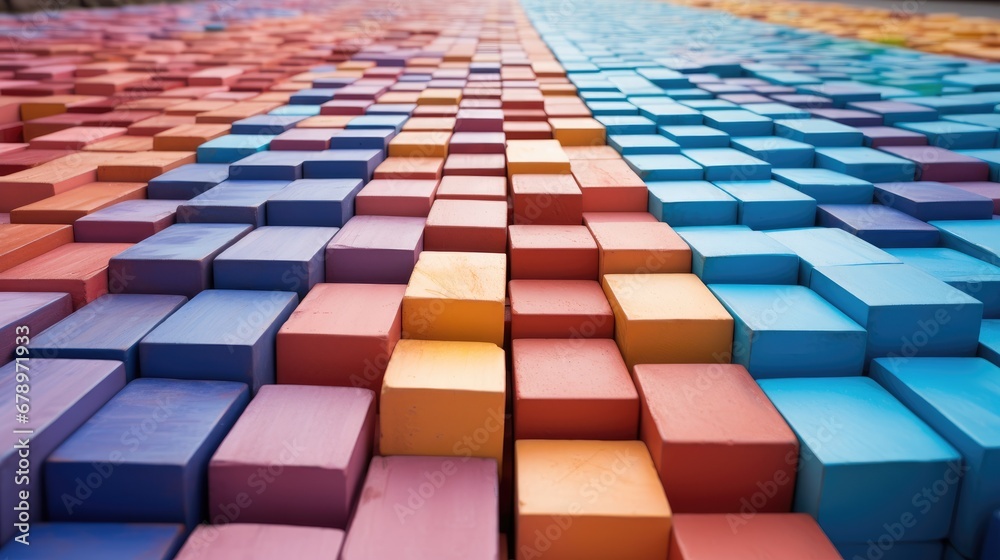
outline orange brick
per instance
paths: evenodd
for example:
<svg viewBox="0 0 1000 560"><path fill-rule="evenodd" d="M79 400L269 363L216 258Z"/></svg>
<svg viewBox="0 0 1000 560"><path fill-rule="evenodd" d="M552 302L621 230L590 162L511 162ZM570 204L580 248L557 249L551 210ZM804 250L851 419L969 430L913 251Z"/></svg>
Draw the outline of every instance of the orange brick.
<svg viewBox="0 0 1000 560"><path fill-rule="evenodd" d="M444 158L424 157L388 157L374 171L374 179L410 179L441 180Z"/></svg>
<svg viewBox="0 0 1000 560"><path fill-rule="evenodd" d="M583 211L619 211L623 212L644 211L648 208L648 191L643 180L630 169L623 159L610 160L571 160L571 170L583 194Z"/></svg>
<svg viewBox="0 0 1000 560"><path fill-rule="evenodd" d="M71 190L13 210L11 214L11 222L15 224L72 224L75 220L101 209L126 200L144 199L146 195L146 183L104 183L98 182L84 185Z"/></svg>
<svg viewBox="0 0 1000 560"><path fill-rule="evenodd" d="M15 224L0 224L0 272L21 264L63 245L73 242L73 227L62 225Z"/></svg>
<svg viewBox="0 0 1000 560"><path fill-rule="evenodd" d="M231 126L227 124L191 124L178 126L153 136L153 149L157 151L196 151L200 145L212 139L228 134Z"/></svg>

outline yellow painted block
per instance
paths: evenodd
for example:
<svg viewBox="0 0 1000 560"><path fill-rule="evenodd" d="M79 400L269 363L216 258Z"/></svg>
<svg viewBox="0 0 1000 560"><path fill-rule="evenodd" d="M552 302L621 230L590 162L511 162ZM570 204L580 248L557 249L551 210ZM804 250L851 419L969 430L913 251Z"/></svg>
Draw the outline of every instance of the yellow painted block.
<svg viewBox="0 0 1000 560"><path fill-rule="evenodd" d="M157 151L196 151L201 144L229 133L231 126L227 124L188 124L178 126L153 136L153 149Z"/></svg>
<svg viewBox="0 0 1000 560"><path fill-rule="evenodd" d="M602 284L615 316L615 339L628 366L639 364L678 363L726 363L730 362L733 337L733 319L696 275L678 273L674 274L608 274L603 277Z"/></svg>
<svg viewBox="0 0 1000 560"><path fill-rule="evenodd" d="M582 146L605 145L605 127L593 118L586 117L584 118L550 118L549 122L553 131L553 136L562 146Z"/></svg>
<svg viewBox="0 0 1000 560"><path fill-rule="evenodd" d="M448 146L451 133L443 131L404 131L397 134L389 143L389 157L436 157L443 158L448 155Z"/></svg>
<svg viewBox="0 0 1000 560"><path fill-rule="evenodd" d="M500 468L503 452L506 372L504 351L493 343L403 340L395 346L384 376L380 404L380 455L399 455L450 456L494 458Z"/></svg>
<svg viewBox="0 0 1000 560"><path fill-rule="evenodd" d="M507 147L508 177L517 174L562 174L571 173L569 159L558 140L507 140Z"/></svg>
<svg viewBox="0 0 1000 560"><path fill-rule="evenodd" d="M402 314L404 339L487 342L502 346L504 335L504 301L506 289L506 254L443 252L424 251L419 256L404 295Z"/></svg>
<svg viewBox="0 0 1000 560"><path fill-rule="evenodd" d="M516 559L521 560L539 559L550 560L665 560L668 551L672 513L651 458L644 444L636 441L542 440L520 440L515 443L515 465L517 525Z"/></svg>
<svg viewBox="0 0 1000 560"><path fill-rule="evenodd" d="M453 89L449 88L427 88L420 92L417 102L418 105L430 104L433 105L458 105L462 97L462 90L457 88Z"/></svg>

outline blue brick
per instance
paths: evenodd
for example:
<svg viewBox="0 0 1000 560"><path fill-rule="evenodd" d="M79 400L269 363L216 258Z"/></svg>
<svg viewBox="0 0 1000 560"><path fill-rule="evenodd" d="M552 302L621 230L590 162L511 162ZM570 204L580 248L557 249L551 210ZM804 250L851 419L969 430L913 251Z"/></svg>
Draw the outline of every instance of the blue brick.
<svg viewBox="0 0 1000 560"><path fill-rule="evenodd" d="M712 111L731 110L736 110L741 108L739 106L731 102L719 99L695 99L682 101L679 103L704 113Z"/></svg>
<svg viewBox="0 0 1000 560"><path fill-rule="evenodd" d="M686 149L699 148L727 148L730 143L729 135L723 131L702 125L683 125L679 126L659 126L659 133Z"/></svg>
<svg viewBox="0 0 1000 560"><path fill-rule="evenodd" d="M763 136L759 137L749 137L731 138L732 147L770 164L776 168L797 168L812 167L815 149L811 145L781 137L773 136Z"/></svg>
<svg viewBox="0 0 1000 560"><path fill-rule="evenodd" d="M859 147L863 145L863 133L856 128L825 119L784 119L774 121L774 131L775 135L806 143L818 147Z"/></svg>
<svg viewBox="0 0 1000 560"><path fill-rule="evenodd" d="M984 317L988 319L1000 318L1000 267L993 265L952 249L935 247L931 248L913 248L891 249L886 251L908 264L925 272L982 302L984 306Z"/></svg>
<svg viewBox="0 0 1000 560"><path fill-rule="evenodd" d="M793 510L813 516L834 543L864 543L878 540L885 532L886 519L897 520L907 513L914 520L905 533L910 541L940 540L947 534L958 488L950 485L918 515L913 500L946 474L961 469L960 456L956 450L878 384L866 377L760 380L760 386L799 438L801 447Z"/></svg>
<svg viewBox="0 0 1000 560"><path fill-rule="evenodd" d="M212 286L211 262L213 258L252 230L249 225L211 223L207 224L175 224L134 245L109 260L109 277L128 279L112 291L136 294L172 294L192 297Z"/></svg>
<svg viewBox="0 0 1000 560"><path fill-rule="evenodd" d="M680 89L690 87L690 80L682 73L672 70L664 68L639 68L638 73L657 86L666 89Z"/></svg>
<svg viewBox="0 0 1000 560"><path fill-rule="evenodd" d="M173 295L107 294L81 308L66 318L32 338L31 343L33 357L102 360L115 360L123 363L128 381L138 376L138 345L142 338L188 300L184 296Z"/></svg>
<svg viewBox="0 0 1000 560"><path fill-rule="evenodd" d="M703 118L700 112L685 106L674 103L668 104L658 104L646 106L640 106L639 111L641 115L653 121L658 125L682 126L695 125L701 125L703 122Z"/></svg>
<svg viewBox="0 0 1000 560"><path fill-rule="evenodd" d="M729 225L736 223L737 205L733 198L707 181L667 181L663 182L647 182L648 192L648 209L657 219L675 227L692 226Z"/></svg>
<svg viewBox="0 0 1000 560"><path fill-rule="evenodd" d="M283 291L207 290L200 293L152 331L140 344L140 366L144 377L223 381L233 381L248 385L254 394L262 385L275 383L275 340L278 330L288 318L299 302L296 293ZM184 356L183 361L176 358L180 355Z"/></svg>
<svg viewBox="0 0 1000 560"><path fill-rule="evenodd" d="M668 96L675 100L710 99L714 97L710 92L697 88L681 88L679 89L666 89L665 92Z"/></svg>
<svg viewBox="0 0 1000 560"><path fill-rule="evenodd" d="M229 172L229 165L223 164L205 164L200 163L184 165L163 174L149 181L147 188L147 196L151 199L176 200L188 200L214 187L228 178Z"/></svg>
<svg viewBox="0 0 1000 560"><path fill-rule="evenodd" d="M965 149L988 149L997 146L998 132L996 128L945 120L940 121L907 123L900 123L895 126L902 129L920 133L926 136L930 145L948 149L960 150Z"/></svg>
<svg viewBox="0 0 1000 560"><path fill-rule="evenodd" d="M788 186L773 180L764 181L727 181L714 184L737 200L737 223L757 230L808 227L814 225L817 205L815 200Z"/></svg>
<svg viewBox="0 0 1000 560"><path fill-rule="evenodd" d="M714 284L708 286L734 319L733 362L743 365L755 379L782 377L837 377L862 375L867 334L863 328L809 289L801 286Z"/></svg>
<svg viewBox="0 0 1000 560"><path fill-rule="evenodd" d="M221 253L213 261L214 284L217 289L295 291L301 299L314 285L325 281L325 248L339 228L321 227L264 226L254 230Z"/></svg>
<svg viewBox="0 0 1000 560"><path fill-rule="evenodd" d="M81 560L119 559L170 560L174 557L184 542L186 534L185 528L179 524L131 523L61 523L39 522L31 524L30 545L26 546L12 541L0 550L0 554L7 560L28 560L70 558Z"/></svg>
<svg viewBox="0 0 1000 560"><path fill-rule="evenodd" d="M682 154L704 167L706 180L713 181L758 180L766 180L770 178L771 167L768 163L740 151L728 148L688 149L683 150Z"/></svg>
<svg viewBox="0 0 1000 560"><path fill-rule="evenodd" d="M852 266L823 266L814 268L810 280L811 288L868 330L869 336L867 358L913 356L973 356L978 346L978 335L983 312L982 303L926 273L906 264L869 264ZM947 319L947 329L942 322Z"/></svg>
<svg viewBox="0 0 1000 560"><path fill-rule="evenodd" d="M230 179L246 181L252 180L293 181L302 178L302 167L305 159L316 156L316 152L302 151L264 151L252 154L230 165L229 170Z"/></svg>
<svg viewBox="0 0 1000 560"><path fill-rule="evenodd" d="M330 139L330 149L336 150L341 149L388 150L389 143L396 134L395 130L387 129L346 129L339 132Z"/></svg>
<svg viewBox="0 0 1000 560"><path fill-rule="evenodd" d="M256 227L263 226L266 222L266 201L273 195L290 183L285 181L227 181L214 188L178 206L176 216L177 223L209 223L246 224Z"/></svg>
<svg viewBox="0 0 1000 560"><path fill-rule="evenodd" d="M981 330L977 355L988 360L994 364L1000 366L1000 320L996 319L982 321Z"/></svg>
<svg viewBox="0 0 1000 560"><path fill-rule="evenodd" d="M993 112L987 113L979 113L951 115L943 116L942 120L989 127L997 129L1000 129L1000 114Z"/></svg>
<svg viewBox="0 0 1000 560"><path fill-rule="evenodd" d="M940 230L942 245L959 251L995 265L1000 266L1000 220L974 220L934 221L929 223Z"/></svg>
<svg viewBox="0 0 1000 560"><path fill-rule="evenodd" d="M676 143L663 136L656 134L639 134L635 135L613 135L608 137L608 144L624 155L663 154L676 154L680 153L680 146Z"/></svg>
<svg viewBox="0 0 1000 560"><path fill-rule="evenodd" d="M588 101L587 106L595 117L604 116L637 116L639 112L636 106L626 101Z"/></svg>
<svg viewBox="0 0 1000 560"><path fill-rule="evenodd" d="M645 181L665 181L702 180L704 176L703 168L693 161L679 154L659 154L657 155L627 155L624 159L631 169Z"/></svg>
<svg viewBox="0 0 1000 560"><path fill-rule="evenodd" d="M943 77L942 82L946 85L952 85L971 88L975 91L991 92L1000 91L1000 73L994 72L983 72L981 73L970 73L954 74Z"/></svg>
<svg viewBox="0 0 1000 560"><path fill-rule="evenodd" d="M46 500L48 518L55 521L153 523L179 523L191 529L201 521L207 483L207 469L210 458L249 401L246 384L166 379L137 379L130 383L45 460ZM93 475L98 465L110 472L86 499L76 499L79 481ZM177 360L174 354L170 359L191 366L195 358ZM151 424L153 429L142 428Z"/></svg>
<svg viewBox="0 0 1000 560"><path fill-rule="evenodd" d="M313 152L312 156L303 163L303 177L309 179L362 179L366 181L371 180L375 169L385 158L385 152L380 150L359 150L338 149Z"/></svg>
<svg viewBox="0 0 1000 560"><path fill-rule="evenodd" d="M1000 368L980 358L917 358L905 360L879 359L872 364L871 377L897 398L959 451L964 459L964 476L953 475L944 480L954 486L960 485L949 541L958 551L968 558L990 558L979 554L988 530L991 515L1000 504L1000 477L996 476L995 468L1000 461L1000 377Z"/></svg>
<svg viewBox="0 0 1000 560"><path fill-rule="evenodd" d="M267 150L274 136L266 135L242 134L231 134L210 140L200 145L197 149L197 157L199 163L229 164L240 160L252 154Z"/></svg>
<svg viewBox="0 0 1000 560"><path fill-rule="evenodd" d="M296 91L292 93L289 99L289 104L294 105L318 105L334 99L338 88L310 88Z"/></svg>
<svg viewBox="0 0 1000 560"><path fill-rule="evenodd" d="M296 105L287 105L275 108L267 113L268 115L277 116L296 116L305 118L320 115L321 113L321 109L319 105Z"/></svg>
<svg viewBox="0 0 1000 560"><path fill-rule="evenodd" d="M826 169L789 169L772 169L773 178L794 188L816 200L820 204L871 204L874 194L874 185L867 181Z"/></svg>
<svg viewBox="0 0 1000 560"><path fill-rule="evenodd" d="M897 157L882 151L864 147L854 147L850 148L816 148L815 163L816 167L827 169L872 182L911 181L915 178L916 167L912 161Z"/></svg>
<svg viewBox="0 0 1000 560"><path fill-rule="evenodd" d="M886 252L840 229L824 228L802 228L780 231L769 231L768 235L797 254L800 258L799 283L809 286L814 267L871 264L901 264L900 260Z"/></svg>
<svg viewBox="0 0 1000 560"><path fill-rule="evenodd" d="M365 183L359 179L305 179L293 182L270 197L266 204L267 225L296 226L341 227L354 215L355 201L356 196Z"/></svg>
<svg viewBox="0 0 1000 560"><path fill-rule="evenodd" d="M795 253L763 233L738 226L734 227L698 227L677 229L678 233L690 245L692 252L692 271L706 284L797 284L799 260Z"/></svg>
<svg viewBox="0 0 1000 560"><path fill-rule="evenodd" d="M656 124L651 120L645 117L639 116L596 116L596 120L605 126L608 135L643 134L656 134Z"/></svg>
<svg viewBox="0 0 1000 560"><path fill-rule="evenodd" d="M767 136L771 134L773 129L773 122L770 118L745 110L718 110L704 113L704 120L706 125L723 131L733 136Z"/></svg>

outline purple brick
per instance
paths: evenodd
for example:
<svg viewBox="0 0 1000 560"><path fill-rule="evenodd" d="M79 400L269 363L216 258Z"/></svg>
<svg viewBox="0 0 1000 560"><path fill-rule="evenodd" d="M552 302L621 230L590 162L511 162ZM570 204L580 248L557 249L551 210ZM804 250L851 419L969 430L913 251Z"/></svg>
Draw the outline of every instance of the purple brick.
<svg viewBox="0 0 1000 560"><path fill-rule="evenodd" d="M922 146L928 144L926 136L922 134L893 127L883 126L875 126L871 127L857 127L864 135L864 144L869 147L876 148L887 146Z"/></svg>
<svg viewBox="0 0 1000 560"><path fill-rule="evenodd" d="M23 326L28 328L29 339L47 329L74 311L70 294L50 292L0 292L0 364L13 359L16 345L16 338L24 333L16 328Z"/></svg>
<svg viewBox="0 0 1000 560"><path fill-rule="evenodd" d="M920 247L934 247L938 244L939 232L936 228L893 208L879 205L819 205L817 212L817 224L824 227L836 227L849 232L879 248Z"/></svg>
<svg viewBox="0 0 1000 560"><path fill-rule="evenodd" d="M490 459L405 456L374 457L371 463L362 492L364 497L357 509L346 538L340 560L384 560L388 559L439 560L444 558L468 560L496 560L498 547L498 482L496 462ZM419 491L418 501L412 495ZM428 496L427 487L433 488Z"/></svg>
<svg viewBox="0 0 1000 560"><path fill-rule="evenodd" d="M127 200L80 218L73 223L76 242L93 243L137 243L174 224L177 207L184 201L172 200Z"/></svg>
<svg viewBox="0 0 1000 560"><path fill-rule="evenodd" d="M941 148L928 146L902 146L898 147L884 147L879 149L906 159L913 161L917 164L917 170L916 179L923 181L947 181L951 182L962 181L987 181L989 176L989 166L985 161Z"/></svg>
<svg viewBox="0 0 1000 560"><path fill-rule="evenodd" d="M351 387L320 387L296 385L269 385L261 388L217 450L209 463L209 520L228 519L232 511L239 511L238 522L321 527L345 529L355 502L371 455L374 438L375 395L371 390ZM259 492L263 480L258 473L277 463L281 470L271 469L272 478L266 485L266 492Z"/></svg>
<svg viewBox="0 0 1000 560"><path fill-rule="evenodd" d="M894 208L923 221L940 220L967 220L990 219L993 213L994 201L987 197L942 183L925 181L916 182L896 182L875 184L876 193L874 198L881 204Z"/></svg>
<svg viewBox="0 0 1000 560"><path fill-rule="evenodd" d="M356 216L349 220L328 245L326 251L326 281L337 283L365 283L404 284L408 282L419 253L423 250L423 232L426 218L385 216Z"/></svg>
<svg viewBox="0 0 1000 560"><path fill-rule="evenodd" d="M330 560L338 558L345 532L337 529L242 523L231 523L224 525L201 525L190 536L174 560L243 560L257 558L289 558L297 560Z"/></svg>
<svg viewBox="0 0 1000 560"><path fill-rule="evenodd" d="M932 108L905 102L884 100L882 101L869 101L848 103L847 108L873 113L881 116L885 124L890 125L901 122L919 122L934 121L939 117L936 110Z"/></svg>

